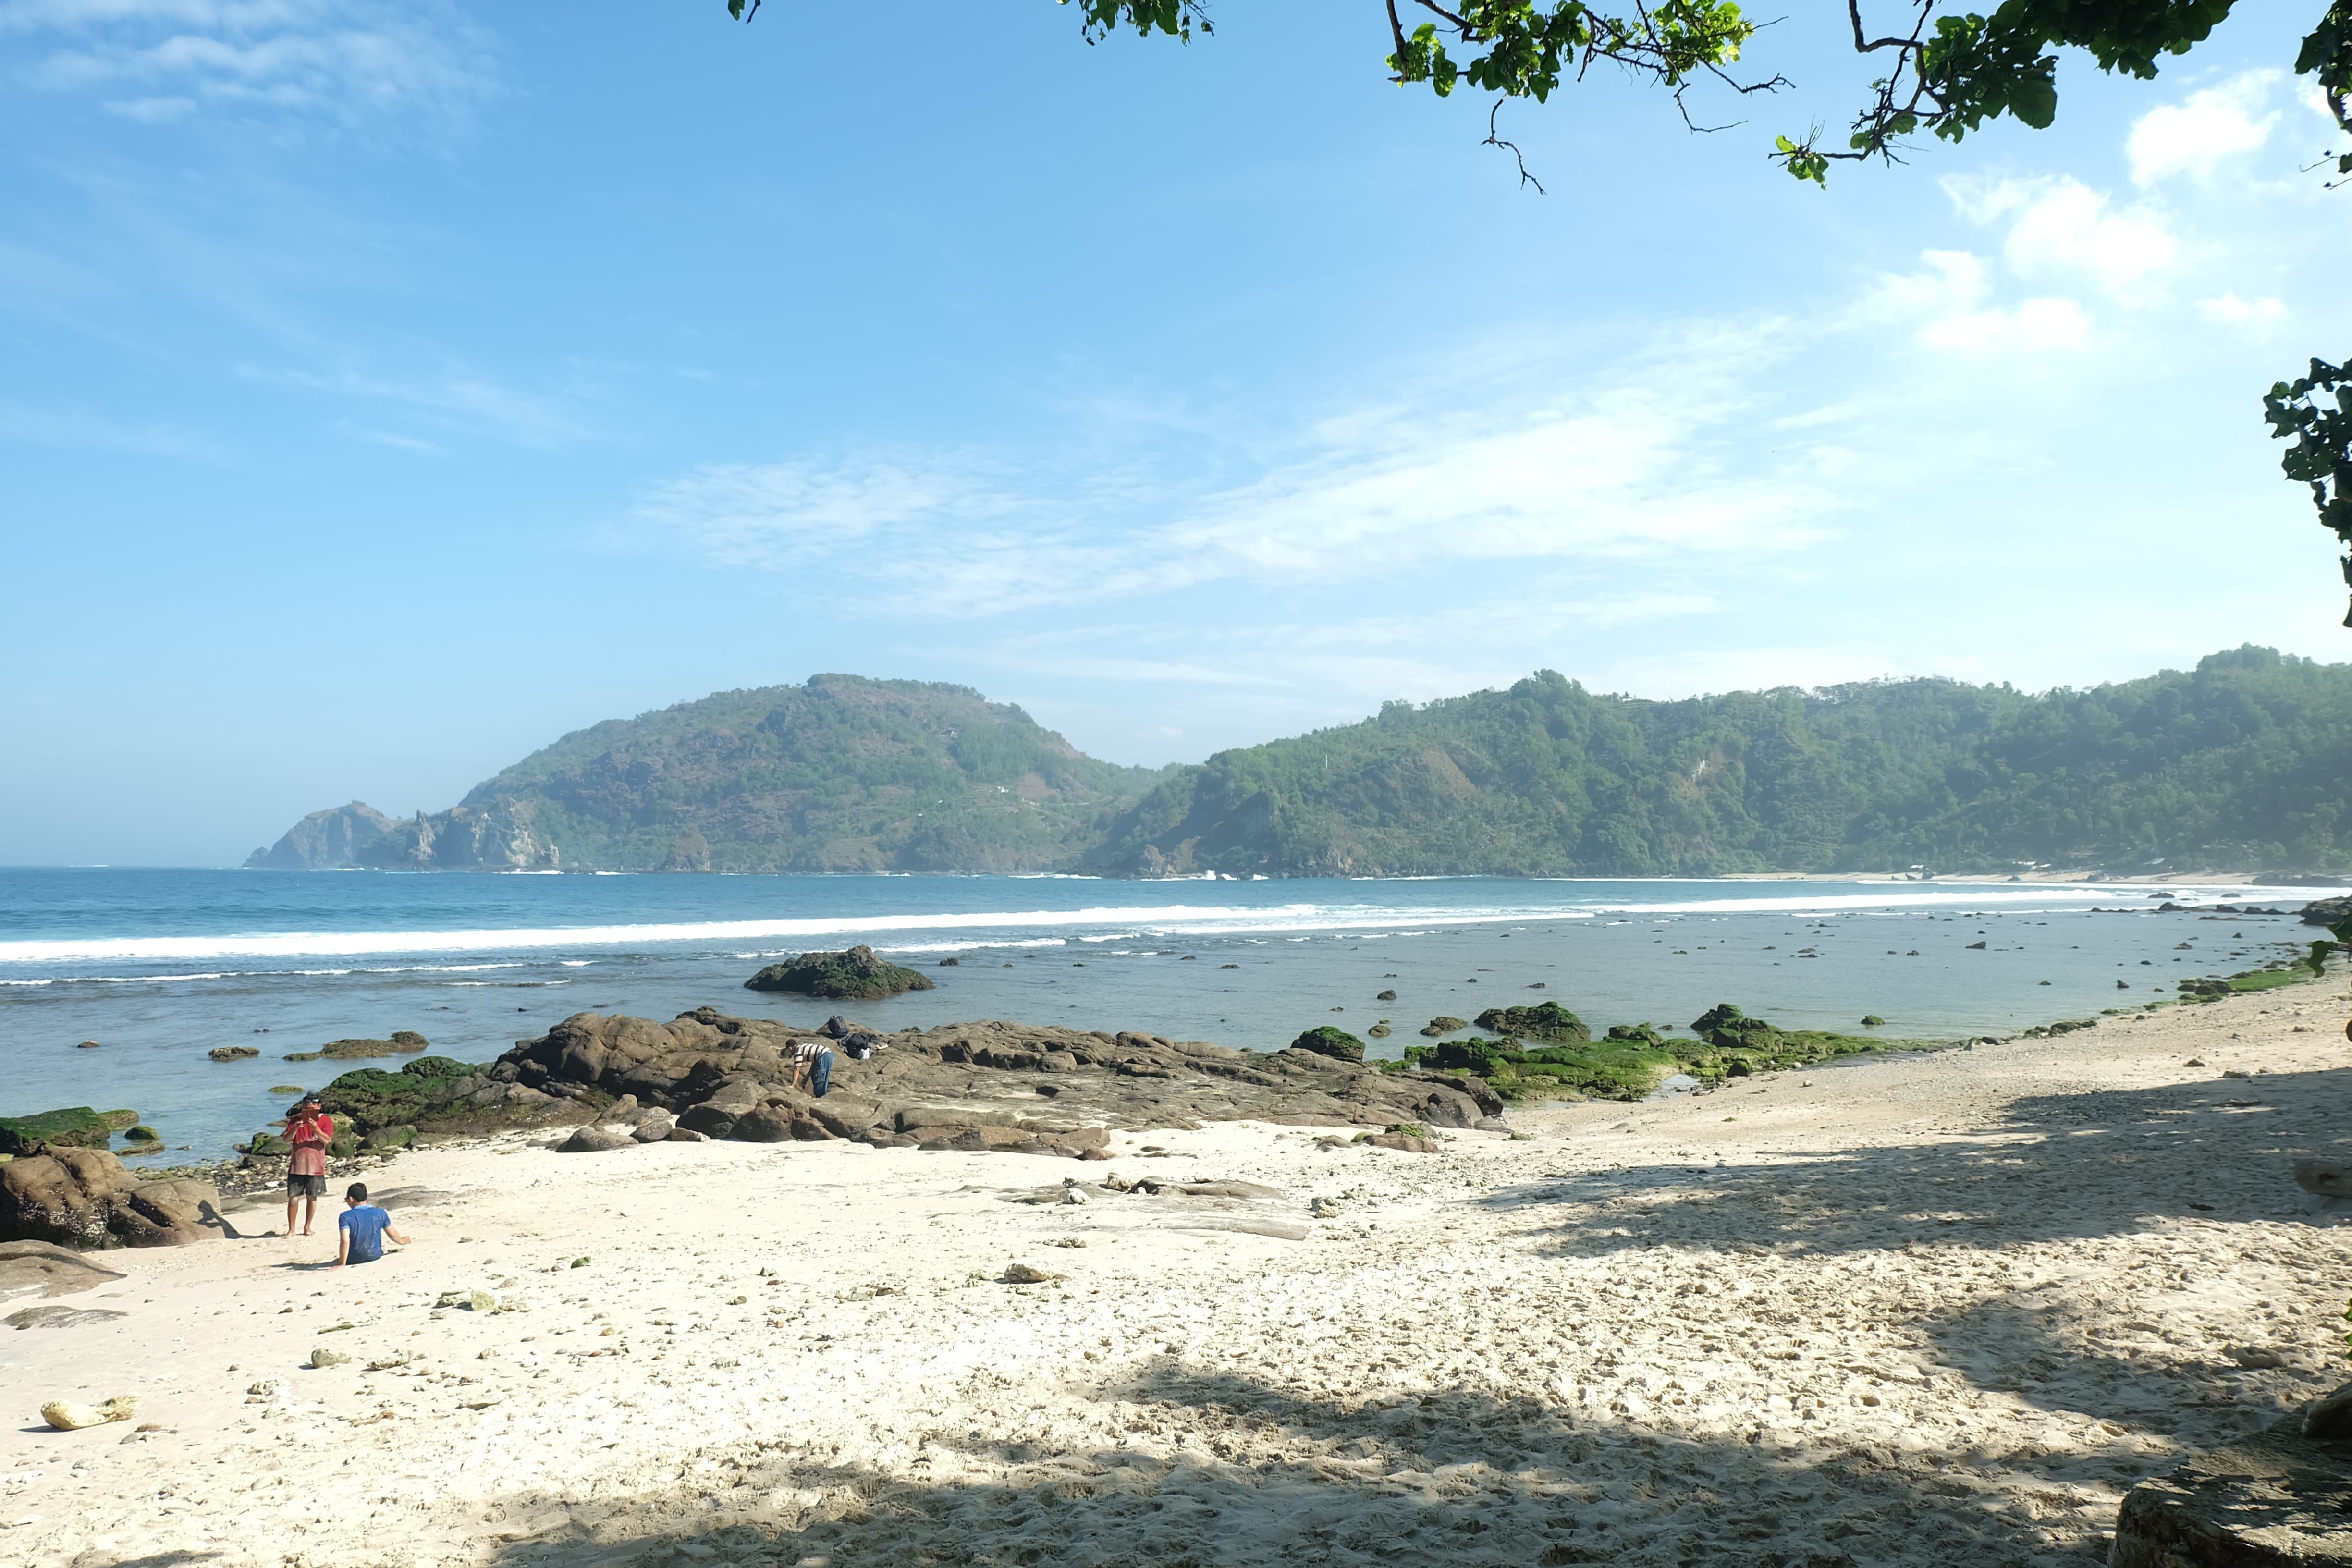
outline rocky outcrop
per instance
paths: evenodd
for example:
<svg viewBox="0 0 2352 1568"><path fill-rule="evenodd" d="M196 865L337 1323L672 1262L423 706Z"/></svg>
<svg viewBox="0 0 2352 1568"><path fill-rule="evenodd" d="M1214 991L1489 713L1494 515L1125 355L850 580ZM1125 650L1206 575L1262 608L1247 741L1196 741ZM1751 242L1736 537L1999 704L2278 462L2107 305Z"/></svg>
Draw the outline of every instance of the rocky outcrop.
<svg viewBox="0 0 2352 1568"><path fill-rule="evenodd" d="M179 1180L138 1184L117 1158L102 1150L53 1147L48 1153L16 1159L0 1167L0 1242L36 1241L86 1247L110 1245L179 1245L226 1234L215 1189L201 1182Z"/></svg>
<svg viewBox="0 0 2352 1568"><path fill-rule="evenodd" d="M2352 1568L2352 1519L2341 1501L2352 1489L2352 1441L2305 1437L2299 1415L2238 1442L2198 1456L2161 1478L2143 1483L2127 1493L2120 1510L2108 1568Z"/></svg>
<svg viewBox="0 0 2352 1568"><path fill-rule="evenodd" d="M559 868L562 856L556 844L536 826L537 806L530 801L497 798L400 822L361 852L358 863L371 868L418 870L547 870Z"/></svg>
<svg viewBox="0 0 2352 1568"><path fill-rule="evenodd" d="M2330 928L2352 921L2352 895L2315 900L2305 905L2300 912L2301 923Z"/></svg>
<svg viewBox="0 0 2352 1568"><path fill-rule="evenodd" d="M907 992L935 989L934 982L919 972L881 960L869 946L859 944L840 952L804 952L790 962L768 965L743 984L749 989L793 993L830 999L877 1001Z"/></svg>
<svg viewBox="0 0 2352 1568"><path fill-rule="evenodd" d="M1289 1049L1311 1052L1339 1060L1361 1063L1364 1048L1360 1039L1331 1026L1323 1026L1304 1032L1292 1042Z"/></svg>
<svg viewBox="0 0 2352 1568"><path fill-rule="evenodd" d="M407 1140L384 1137L394 1129L436 1133L469 1133L580 1120L588 1110L520 1082L518 1070L509 1067L471 1065L443 1057L423 1057L406 1063L396 1072L364 1068L340 1076L320 1092L323 1106L345 1130L363 1135L363 1146L378 1151L402 1146ZM268 1153L257 1138L253 1145L256 1155Z"/></svg>
<svg viewBox="0 0 2352 1568"><path fill-rule="evenodd" d="M581 1117L618 1131L656 1110L675 1116L677 1129L715 1138L775 1142L851 1139L878 1145L1032 1152L1082 1159L1105 1147L1108 1127L1132 1130L1244 1118L1295 1125L1468 1127L1500 1113L1503 1102L1478 1079L1381 1069L1302 1048L1261 1054L1137 1032L1108 1034L987 1020L881 1035L839 1019L821 1028L734 1017L705 1006L664 1024L625 1016L578 1015L506 1054L492 1070L556 1098L614 1097L612 1103ZM825 1032L840 1039L830 1093L819 1100L793 1086L788 1045ZM870 1041L867 1058L850 1057L846 1043Z"/></svg>
<svg viewBox="0 0 2352 1568"><path fill-rule="evenodd" d="M1564 1044L1590 1042L1591 1031L1577 1016L1551 1001L1533 1006L1516 1006L1489 1009L1477 1016L1477 1026L1505 1036L1537 1039L1551 1043Z"/></svg>
<svg viewBox="0 0 2352 1568"><path fill-rule="evenodd" d="M25 1117L0 1118L0 1153L20 1156L37 1152L49 1146L105 1148L113 1131L106 1117L89 1106L49 1110Z"/></svg>
<svg viewBox="0 0 2352 1568"><path fill-rule="evenodd" d="M355 800L347 805L313 812L303 817L270 848L255 850L244 864L249 868L298 869L352 868L362 864L361 855L398 826L396 820L361 802Z"/></svg>
<svg viewBox="0 0 2352 1568"><path fill-rule="evenodd" d="M320 1059L366 1059L421 1052L428 1048L429 1039L413 1031L394 1031L388 1039L352 1037L329 1042L316 1051L289 1053L282 1058L289 1061L303 1062Z"/></svg>

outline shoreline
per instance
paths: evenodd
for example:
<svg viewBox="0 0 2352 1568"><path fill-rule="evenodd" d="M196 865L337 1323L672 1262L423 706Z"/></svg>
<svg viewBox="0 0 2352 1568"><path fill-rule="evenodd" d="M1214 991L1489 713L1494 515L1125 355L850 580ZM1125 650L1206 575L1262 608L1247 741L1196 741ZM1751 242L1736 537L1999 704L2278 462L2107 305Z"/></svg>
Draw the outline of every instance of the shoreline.
<svg viewBox="0 0 2352 1568"><path fill-rule="evenodd" d="M2339 973L2335 985L2242 994L2078 1034L1791 1072L1676 1100L1514 1109L1510 1134L1454 1131L1433 1154L1315 1142L1318 1130L1244 1122L1118 1134L1108 1163L812 1143L661 1145L616 1155L548 1153L541 1131L402 1154L385 1196L416 1247L362 1270L315 1271L320 1242L232 1241L104 1256L126 1279L58 1302L125 1316L0 1336L0 1376L20 1419L0 1436L0 1559L107 1568L181 1552L231 1568L375 1562L490 1568L683 1562L863 1564L923 1560L1371 1562L1406 1553L1485 1562L1669 1562L1737 1540L1750 1562L2077 1561L2098 1550L2126 1488L2343 1381L2334 1287L2352 1260L2352 1229L2294 1185L2293 1159L2331 1153L2352 1109ZM42 1399L140 1395L137 1421L74 1433L24 1430ZM502 1310L438 1307L446 1292L479 1289ZM352 1359L310 1371L320 1346ZM1002 1283L1021 1261L1044 1282Z"/></svg>

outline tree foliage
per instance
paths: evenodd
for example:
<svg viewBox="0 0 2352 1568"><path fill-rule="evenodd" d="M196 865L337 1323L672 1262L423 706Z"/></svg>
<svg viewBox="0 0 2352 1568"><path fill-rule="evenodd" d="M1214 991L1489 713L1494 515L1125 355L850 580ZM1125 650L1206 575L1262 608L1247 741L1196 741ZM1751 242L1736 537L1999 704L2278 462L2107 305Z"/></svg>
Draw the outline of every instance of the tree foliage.
<svg viewBox="0 0 2352 1568"><path fill-rule="evenodd" d="M2010 871L2022 862L2124 870L2352 866L2352 808L2340 785L2352 759L2352 666L2324 666L2250 647L2138 681L2039 695L1933 679L1738 693L1667 703L1594 694L1549 671L1497 690L1415 706L1394 702L1366 722L1227 752L1173 773L1120 819L1088 864L1128 873L1696 875L1762 870Z"/></svg>
<svg viewBox="0 0 2352 1568"><path fill-rule="evenodd" d="M2263 402L2274 437L2291 442L2281 465L2288 479L2308 484L2319 521L2352 550L2352 364L2333 364L2314 358L2305 376L2274 384ZM2352 552L2341 561L2346 582L2352 588ZM2352 628L2352 612L2348 612L2344 626Z"/></svg>

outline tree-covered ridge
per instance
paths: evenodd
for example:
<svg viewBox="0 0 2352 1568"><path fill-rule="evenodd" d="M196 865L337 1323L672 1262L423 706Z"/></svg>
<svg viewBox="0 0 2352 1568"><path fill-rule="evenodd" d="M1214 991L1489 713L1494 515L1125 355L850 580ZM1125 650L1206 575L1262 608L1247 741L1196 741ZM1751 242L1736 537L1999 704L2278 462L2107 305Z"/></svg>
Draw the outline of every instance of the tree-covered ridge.
<svg viewBox="0 0 2352 1568"><path fill-rule="evenodd" d="M1092 760L1013 707L957 685L819 674L804 684L732 691L572 732L476 787L457 808L403 826L362 854L364 864L425 867L533 863L581 868L764 871L1028 871L1067 866L1160 775ZM453 859L421 843L438 825L442 842L454 828L467 832Z"/></svg>
<svg viewBox="0 0 2352 1568"><path fill-rule="evenodd" d="M2135 682L2038 695L1932 679L1744 693L1666 702L1591 694L1555 672L1423 707L1393 702L1365 722L1223 753L1168 777L1119 822L1088 864L1134 873L1654 875L1774 870L2007 870L2021 860L2099 868L2330 867L2352 863L2352 813L2341 800L2340 780L2352 773L2352 666L2325 666L2249 647Z"/></svg>

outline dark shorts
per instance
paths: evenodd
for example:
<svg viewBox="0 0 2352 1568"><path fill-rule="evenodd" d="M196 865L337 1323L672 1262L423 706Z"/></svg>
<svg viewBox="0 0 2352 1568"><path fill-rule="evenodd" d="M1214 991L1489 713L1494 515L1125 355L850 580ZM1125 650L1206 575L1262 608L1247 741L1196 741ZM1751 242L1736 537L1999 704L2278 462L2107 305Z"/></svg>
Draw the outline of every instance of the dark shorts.
<svg viewBox="0 0 2352 1568"><path fill-rule="evenodd" d="M323 1196L326 1178L321 1174L306 1175L300 1174L289 1174L287 1179L287 1187L289 1198L306 1196L314 1199Z"/></svg>

